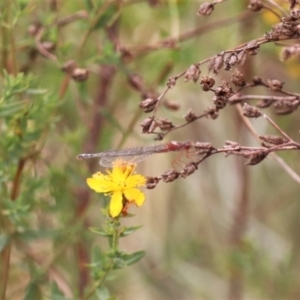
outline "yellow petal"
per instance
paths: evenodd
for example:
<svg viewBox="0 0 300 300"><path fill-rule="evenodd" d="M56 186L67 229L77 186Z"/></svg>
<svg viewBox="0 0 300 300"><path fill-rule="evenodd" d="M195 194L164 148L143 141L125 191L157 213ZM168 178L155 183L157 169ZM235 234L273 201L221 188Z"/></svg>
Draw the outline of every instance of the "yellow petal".
<svg viewBox="0 0 300 300"><path fill-rule="evenodd" d="M98 173L93 174L93 178L98 179L100 179L104 177L105 175L100 172L96 172Z"/></svg>
<svg viewBox="0 0 300 300"><path fill-rule="evenodd" d="M99 193L105 193L108 191L104 190L103 191L103 187L100 183L102 182L99 179L95 178L87 178L86 183L87 181L88 186L95 191Z"/></svg>
<svg viewBox="0 0 300 300"><path fill-rule="evenodd" d="M124 191L125 198L130 202L136 202L134 203L138 206L141 206L144 202L145 201L145 197L144 193L143 193L139 190L135 188L131 188L133 189L128 189Z"/></svg>
<svg viewBox="0 0 300 300"><path fill-rule="evenodd" d="M99 193L109 193L119 189L119 185L117 182L113 181L110 175L105 175L100 172L94 173L92 178L88 178L86 181L89 187Z"/></svg>
<svg viewBox="0 0 300 300"><path fill-rule="evenodd" d="M110 205L110 214L113 218L118 216L121 212L123 207L123 201L122 203L123 196L122 198L122 193L118 191L119 192L114 192L111 198Z"/></svg>
<svg viewBox="0 0 300 300"><path fill-rule="evenodd" d="M127 178L126 183L126 185L128 188L132 188L140 186L144 186L146 183L146 178L144 176L137 174L135 175L131 175L131 176Z"/></svg>

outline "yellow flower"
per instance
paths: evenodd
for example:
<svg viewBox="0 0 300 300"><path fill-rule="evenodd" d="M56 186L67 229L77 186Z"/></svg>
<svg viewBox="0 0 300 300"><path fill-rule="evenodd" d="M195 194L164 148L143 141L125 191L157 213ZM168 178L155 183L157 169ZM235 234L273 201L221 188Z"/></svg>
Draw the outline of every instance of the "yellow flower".
<svg viewBox="0 0 300 300"><path fill-rule="evenodd" d="M127 209L130 204L134 203L138 206L140 206L144 203L145 195L136 187L144 186L146 183L146 179L144 176L137 174L133 174L135 169L135 165L127 163L121 160L117 160L113 165L113 168L111 172L107 170L107 175L103 174L100 172L93 174L92 178L87 178L87 183L90 188L99 193L103 193L111 195L111 199L109 208L110 214L113 218L119 216L122 211L125 215L127 213Z"/></svg>

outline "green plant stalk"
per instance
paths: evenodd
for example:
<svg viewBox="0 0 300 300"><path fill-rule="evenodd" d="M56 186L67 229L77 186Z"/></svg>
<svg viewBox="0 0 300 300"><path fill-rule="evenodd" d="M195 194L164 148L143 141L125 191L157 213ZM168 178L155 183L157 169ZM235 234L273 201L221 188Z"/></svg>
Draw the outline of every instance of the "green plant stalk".
<svg viewBox="0 0 300 300"><path fill-rule="evenodd" d="M109 273L112 269L114 264L114 261L112 260L109 265L106 269L102 276L95 284L93 288L87 295L84 299L87 300L91 298L94 294L97 289L102 285L105 279Z"/></svg>
<svg viewBox="0 0 300 300"><path fill-rule="evenodd" d="M119 229L120 223L118 219L113 219L112 222L113 222L115 231L114 230L112 238L111 249L107 252L116 253L117 253L118 249L119 239L120 234ZM84 299L87 300L94 295L95 291L102 285L105 280L105 279L109 273L112 269L114 265L114 259L112 259L109 264L102 276L95 284L91 291L90 291Z"/></svg>

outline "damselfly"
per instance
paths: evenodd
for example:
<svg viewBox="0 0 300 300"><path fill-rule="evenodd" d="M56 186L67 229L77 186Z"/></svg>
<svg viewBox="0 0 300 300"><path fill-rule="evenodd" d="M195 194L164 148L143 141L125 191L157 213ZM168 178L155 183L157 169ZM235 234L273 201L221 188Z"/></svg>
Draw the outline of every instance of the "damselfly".
<svg viewBox="0 0 300 300"><path fill-rule="evenodd" d="M129 148L114 150L109 150L97 153L85 153L77 155L77 159L81 160L93 158L100 158L100 164L105 167L111 167L115 160L119 159L133 163L137 163L142 161L150 155L157 153L176 152L182 151L186 150L187 151L193 147L193 143L189 141L183 142L172 141L165 144Z"/></svg>

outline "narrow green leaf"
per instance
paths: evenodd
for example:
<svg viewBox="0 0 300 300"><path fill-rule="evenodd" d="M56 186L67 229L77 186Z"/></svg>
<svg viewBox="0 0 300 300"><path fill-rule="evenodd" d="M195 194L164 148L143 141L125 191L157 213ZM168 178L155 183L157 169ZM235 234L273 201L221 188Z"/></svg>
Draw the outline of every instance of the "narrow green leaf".
<svg viewBox="0 0 300 300"><path fill-rule="evenodd" d="M1 106L0 109L0 118L8 117L9 116L13 115L18 112L22 110L26 103L24 102L18 101L20 102L15 102L10 104Z"/></svg>
<svg viewBox="0 0 300 300"><path fill-rule="evenodd" d="M146 252L144 251L139 251L135 252L131 254L125 254L123 257L124 261L125 261L127 266L131 265L137 262L142 259L145 255Z"/></svg>
<svg viewBox="0 0 300 300"><path fill-rule="evenodd" d="M127 236L131 234L143 226L135 226L133 227L125 227L121 233L120 236L123 237Z"/></svg>
<svg viewBox="0 0 300 300"><path fill-rule="evenodd" d="M96 293L97 299L102 300L108 300L110 299L110 295L109 291L106 287L100 286L101 287L97 288Z"/></svg>
<svg viewBox="0 0 300 300"><path fill-rule="evenodd" d="M113 269L120 269L133 264L137 262L144 257L145 253L145 251L139 251L131 254L119 253L118 253L115 255L114 260L115 261Z"/></svg>
<svg viewBox="0 0 300 300"><path fill-rule="evenodd" d="M27 89L26 92L26 94L33 95L39 95L44 94L48 92L48 90L44 89Z"/></svg>
<svg viewBox="0 0 300 300"><path fill-rule="evenodd" d="M112 234L107 232L104 230L100 228L97 228L91 227L88 229L92 232L105 237L109 237L113 235Z"/></svg>

